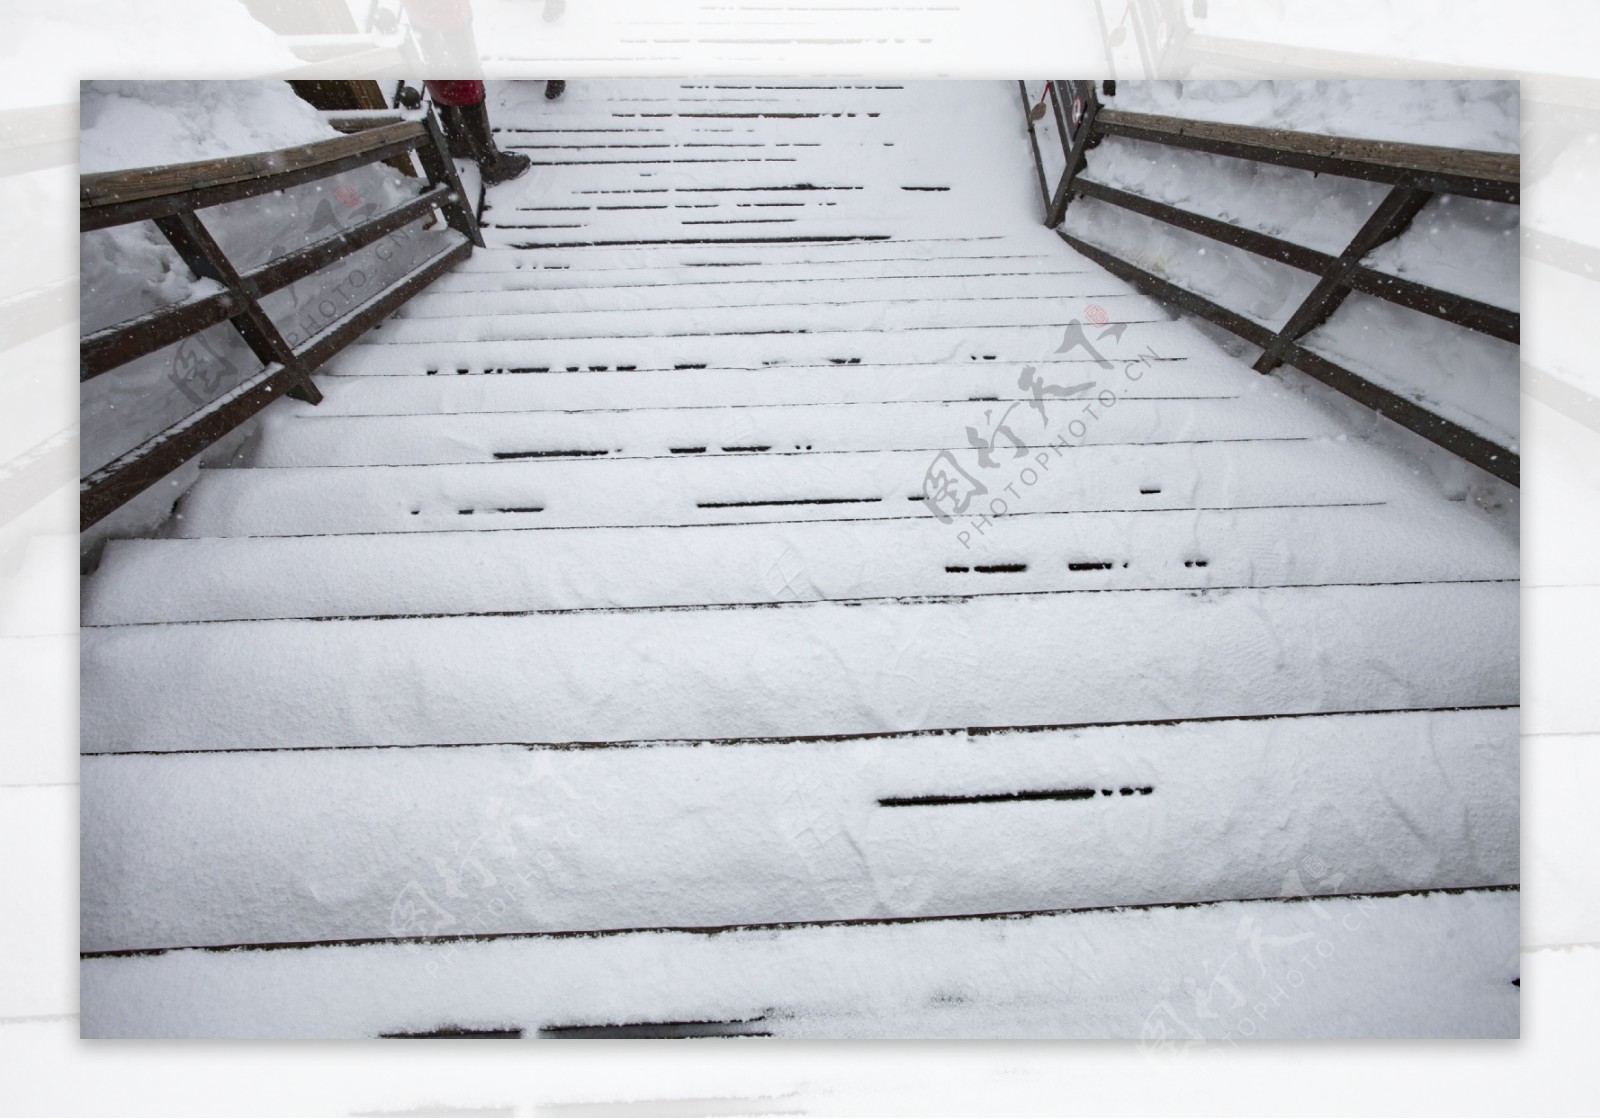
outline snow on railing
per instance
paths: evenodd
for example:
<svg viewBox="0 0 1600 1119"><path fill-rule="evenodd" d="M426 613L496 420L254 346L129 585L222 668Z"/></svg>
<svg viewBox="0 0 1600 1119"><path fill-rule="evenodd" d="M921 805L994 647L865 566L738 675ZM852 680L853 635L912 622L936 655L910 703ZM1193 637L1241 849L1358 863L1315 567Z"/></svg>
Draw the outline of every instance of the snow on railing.
<svg viewBox="0 0 1600 1119"><path fill-rule="evenodd" d="M1115 110L1103 105L1093 80L1051 80L1035 95L1027 82L1019 82L1043 198L1046 225L1059 227L1073 198L1091 198L1309 273L1317 278L1308 295L1276 330L1061 229L1057 231L1073 248L1154 298L1210 320L1263 349L1253 368L1265 374L1280 364L1292 365L1514 486L1520 482L1519 453L1308 348L1301 340L1328 320L1351 293L1361 293L1515 345L1521 341L1518 312L1363 265L1363 258L1401 235L1434 195L1455 195L1515 206L1520 202L1520 158L1514 154L1358 139ZM1338 255L1088 179L1087 153L1108 135L1389 186L1387 194ZM1106 96L1114 96L1115 82L1106 82Z"/></svg>
<svg viewBox="0 0 1600 1119"><path fill-rule="evenodd" d="M154 222L197 277L213 281L223 289L84 335L80 341L80 381L87 381L222 322L230 322L263 365L244 385L145 441L80 481L80 528L85 530L242 424L276 398L286 394L315 404L322 398L310 374L484 242L432 111L418 119L386 119L336 138L273 152L83 176L80 182L80 231L85 232L146 220ZM427 186L405 202L241 274L197 215L199 209L264 195L415 151L427 176ZM295 348L260 304L263 298L353 254L438 208L454 232L448 243L375 297Z"/></svg>

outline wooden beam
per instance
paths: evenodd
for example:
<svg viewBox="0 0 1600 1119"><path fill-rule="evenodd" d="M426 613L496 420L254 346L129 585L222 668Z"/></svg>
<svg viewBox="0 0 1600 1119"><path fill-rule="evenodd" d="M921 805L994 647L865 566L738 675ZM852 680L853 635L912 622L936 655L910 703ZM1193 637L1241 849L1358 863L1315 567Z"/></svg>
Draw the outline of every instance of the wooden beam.
<svg viewBox="0 0 1600 1119"><path fill-rule="evenodd" d="M448 224L466 237L476 247L485 247L478 225L474 207L469 205L446 140L432 111L419 123L425 133L425 140L415 148L430 184L447 186L449 191L442 209Z"/></svg>
<svg viewBox="0 0 1600 1119"><path fill-rule="evenodd" d="M1340 255L1334 269L1326 273L1267 346L1253 368L1260 373L1269 372L1281 358L1287 343L1293 342L1326 321L1350 292L1349 278L1364 257L1375 248L1399 235L1432 196L1428 192L1402 185L1395 187L1387 194Z"/></svg>
<svg viewBox="0 0 1600 1119"><path fill-rule="evenodd" d="M427 188L417 196L400 205L298 250L280 256L240 277L247 288L258 298L284 287L311 274L425 215L435 207L445 208L450 202L451 189L447 183Z"/></svg>
<svg viewBox="0 0 1600 1119"><path fill-rule="evenodd" d="M257 301L259 295L239 274L196 214L187 211L158 218L156 224L196 275L218 281L232 294L238 307L231 321L264 367L282 366L289 377L297 382L289 391L312 403L320 402L321 395L297 361L293 349Z"/></svg>
<svg viewBox="0 0 1600 1119"><path fill-rule="evenodd" d="M1080 177L1074 180L1072 193L1099 200L1320 276L1337 275L1341 267L1339 258L1302 245L1192 212ZM1516 312L1358 265L1348 270L1344 280L1350 288L1516 344L1520 338L1520 317Z"/></svg>
<svg viewBox="0 0 1600 1119"><path fill-rule="evenodd" d="M319 335L295 359L299 368L270 365L213 403L80 480L80 530L85 530L210 446L304 380L313 371L470 253L472 245L463 239L451 237L449 244L381 294Z"/></svg>
<svg viewBox="0 0 1600 1119"><path fill-rule="evenodd" d="M80 229L85 231L188 211L277 191L405 152L425 141L427 132L422 122L406 121L272 152L82 176L80 180Z"/></svg>
<svg viewBox="0 0 1600 1119"><path fill-rule="evenodd" d="M1047 220L1052 208L1052 197L1043 164L1042 155L1031 114L1033 106L1028 93L1025 81L1019 79L1018 84L1023 104L1024 120L1030 141L1036 168L1043 209Z"/></svg>
<svg viewBox="0 0 1600 1119"><path fill-rule="evenodd" d="M1053 229L1062 222L1073 194L1073 183L1077 175L1086 165L1086 152L1097 137L1096 122L1102 106L1094 91L1094 81L1068 80L1065 84L1075 99L1083 99L1083 114L1074 128L1067 114L1058 110L1058 118L1062 123L1066 163L1062 178L1050 203L1046 224ZM1051 90L1062 86L1059 81Z"/></svg>
<svg viewBox="0 0 1600 1119"><path fill-rule="evenodd" d="M1520 484L1520 460L1518 454L1456 424L1322 356L1291 342L1286 345L1282 360L1515 487ZM1210 320L1262 348L1277 336L1274 331L1207 298L1153 274L1059 229L1057 234L1080 253L1150 297Z"/></svg>
<svg viewBox="0 0 1600 1119"><path fill-rule="evenodd" d="M88 380L234 317L240 311L236 296L229 290L206 297L162 308L83 336L80 341L80 382Z"/></svg>
<svg viewBox="0 0 1600 1119"><path fill-rule="evenodd" d="M1520 159L1516 154L1461 150L1431 146L1338 137L1301 132L1192 120L1161 115L1106 109L1098 114L1097 132L1312 171L1512 203L1519 201Z"/></svg>

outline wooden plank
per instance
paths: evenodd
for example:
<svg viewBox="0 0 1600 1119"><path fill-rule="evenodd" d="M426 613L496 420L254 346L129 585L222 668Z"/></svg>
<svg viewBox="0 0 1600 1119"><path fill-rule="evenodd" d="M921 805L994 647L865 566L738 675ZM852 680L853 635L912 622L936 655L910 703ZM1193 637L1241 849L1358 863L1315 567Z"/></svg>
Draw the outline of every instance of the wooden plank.
<svg viewBox="0 0 1600 1119"><path fill-rule="evenodd" d="M1426 409L1291 341L1284 345L1282 360L1512 485L1520 485L1520 460L1517 454ZM1270 329L1193 292L1158 277L1059 229L1057 234L1079 252L1148 295L1212 321L1256 345L1265 347L1277 337Z"/></svg>
<svg viewBox="0 0 1600 1119"><path fill-rule="evenodd" d="M470 242L458 241L433 256L357 312L336 322L293 358L294 366L272 364L215 402L80 480L80 530L85 530L232 431L278 397L309 380L309 374L471 252Z"/></svg>
<svg viewBox="0 0 1600 1119"><path fill-rule="evenodd" d="M1364 267L1357 267L1348 274L1345 281L1352 289L1480 332L1516 345L1520 344L1520 313L1457 294L1431 287L1397 276Z"/></svg>
<svg viewBox="0 0 1600 1119"><path fill-rule="evenodd" d="M1273 333L1270 329L1207 298L1156 276L1062 230L1057 230L1058 235L1077 251L1118 277L1131 284L1142 293L1218 324L1248 341L1263 348L1272 340Z"/></svg>
<svg viewBox="0 0 1600 1119"><path fill-rule="evenodd" d="M1380 386L1294 342L1285 350L1284 361L1405 427L1513 486L1520 487L1520 455L1427 410L1413 401Z"/></svg>
<svg viewBox="0 0 1600 1119"><path fill-rule="evenodd" d="M227 291L204 298L162 308L86 335L80 340L80 381L85 381L227 320L240 312L236 295Z"/></svg>
<svg viewBox="0 0 1600 1119"><path fill-rule="evenodd" d="M1071 187L1072 193L1099 200L1279 262L1316 274L1324 274L1337 264L1337 258L1317 250L1225 221L1195 213L1091 180L1078 178Z"/></svg>
<svg viewBox="0 0 1600 1119"><path fill-rule="evenodd" d="M1122 136L1240 158L1372 181L1409 185L1439 193L1451 193L1512 203L1519 200L1520 158L1514 154L1464 150L1383 141L1355 139L1107 109L1097 117L1096 130L1104 134Z"/></svg>
<svg viewBox="0 0 1600 1119"><path fill-rule="evenodd" d="M216 205L276 191L406 152L426 140L426 129L421 122L402 122L279 151L84 176L80 181L80 228L84 231Z"/></svg>
<svg viewBox="0 0 1600 1119"><path fill-rule="evenodd" d="M389 124L406 122L409 118L399 110L390 112L370 112L336 111L323 114L324 120L337 131L347 134L359 132Z"/></svg>
<svg viewBox="0 0 1600 1119"><path fill-rule="evenodd" d="M448 205L451 188L447 185L437 185L426 190L415 198L331 236L321 239L302 249L283 255L241 277L247 289L258 298L303 278L421 217L436 206L442 208Z"/></svg>
<svg viewBox="0 0 1600 1119"><path fill-rule="evenodd" d="M296 383L294 371L272 364L217 401L89 475L80 481L80 532L88 528L235 429Z"/></svg>

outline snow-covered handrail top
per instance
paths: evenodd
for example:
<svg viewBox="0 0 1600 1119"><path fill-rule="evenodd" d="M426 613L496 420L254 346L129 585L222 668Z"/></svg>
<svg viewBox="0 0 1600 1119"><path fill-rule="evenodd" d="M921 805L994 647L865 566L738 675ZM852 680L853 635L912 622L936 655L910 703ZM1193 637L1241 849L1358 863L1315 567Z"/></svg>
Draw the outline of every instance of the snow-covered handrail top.
<svg viewBox="0 0 1600 1119"><path fill-rule="evenodd" d="M194 193L257 179L263 180L305 171L388 148L403 149L426 141L425 126L416 121L401 121L304 145L261 153L99 173L80 177L80 209ZM260 194L279 187L264 183Z"/></svg>
<svg viewBox="0 0 1600 1119"><path fill-rule="evenodd" d="M1517 154L1449 148L1392 141L1372 140L1200 120L1102 107L1096 119L1096 130L1138 138L1140 132L1170 141L1178 140L1225 145L1241 149L1237 154L1250 158L1250 148L1265 153L1292 153L1310 158L1398 171L1457 177L1514 186L1520 182L1520 158Z"/></svg>

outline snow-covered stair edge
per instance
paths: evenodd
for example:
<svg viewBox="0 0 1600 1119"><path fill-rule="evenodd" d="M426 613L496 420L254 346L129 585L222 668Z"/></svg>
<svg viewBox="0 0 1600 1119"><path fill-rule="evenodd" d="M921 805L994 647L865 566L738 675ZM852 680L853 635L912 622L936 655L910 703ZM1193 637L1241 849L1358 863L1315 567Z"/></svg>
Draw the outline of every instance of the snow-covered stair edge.
<svg viewBox="0 0 1600 1119"><path fill-rule="evenodd" d="M86 959L81 968L84 1037L358 1038L446 1029L522 1031L524 1036L558 1036L577 1027L696 1022L703 1032L797 1037L1124 1038L1165 1050L1269 1038L1394 1037L1517 1037L1520 1005L1517 892L1477 891L1234 903L983 919L735 930L713 934L664 932L227 952L186 951L154 956ZM1290 868L1303 882L1292 889L1315 895L1321 866L1304 859Z"/></svg>
<svg viewBox="0 0 1600 1119"><path fill-rule="evenodd" d="M1016 599L988 598L952 603L838 605L757 612L732 610L320 622L286 621L85 630L82 655L84 752L152 751L867 734L896 730L1516 704L1519 679L1504 650L1515 647L1520 603L1514 582L1041 596L1030 600L1022 625ZM1228 658L1195 656L1206 648L1227 648Z"/></svg>
<svg viewBox="0 0 1600 1119"><path fill-rule="evenodd" d="M1274 896L1301 855L1316 857L1339 892L1509 884L1517 881L1518 711L1499 709L1287 718L984 734L958 732L883 739L561 750L485 747L83 758L82 947L97 951L392 937L921 916ZM1040 799L959 801L1023 793Z"/></svg>

